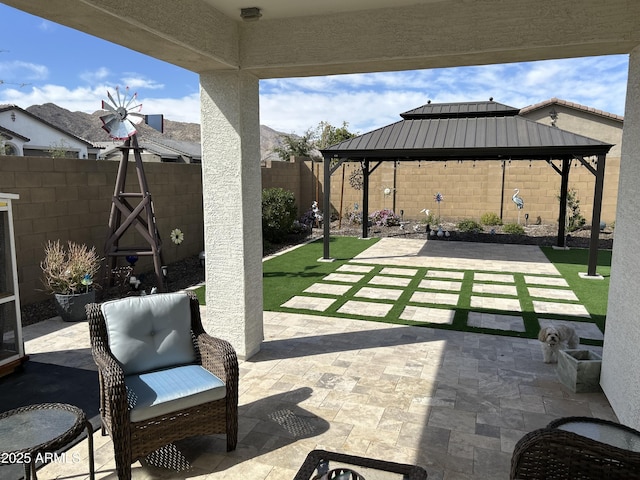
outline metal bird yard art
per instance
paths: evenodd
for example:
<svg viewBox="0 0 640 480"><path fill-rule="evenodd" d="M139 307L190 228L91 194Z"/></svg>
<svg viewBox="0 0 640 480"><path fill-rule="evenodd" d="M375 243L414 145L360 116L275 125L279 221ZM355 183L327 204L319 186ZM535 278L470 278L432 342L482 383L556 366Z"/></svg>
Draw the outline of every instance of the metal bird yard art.
<svg viewBox="0 0 640 480"><path fill-rule="evenodd" d="M517 208L518 212L518 224L520 224L520 213L524 206L524 202L522 198L519 195L520 190L518 188L514 188L514 193L512 197L512 200L515 204Z"/></svg>

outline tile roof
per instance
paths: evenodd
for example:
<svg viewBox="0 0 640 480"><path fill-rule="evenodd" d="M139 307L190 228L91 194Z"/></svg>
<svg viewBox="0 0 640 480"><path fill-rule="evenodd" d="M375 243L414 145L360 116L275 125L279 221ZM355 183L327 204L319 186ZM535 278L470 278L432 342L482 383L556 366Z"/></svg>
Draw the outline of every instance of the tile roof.
<svg viewBox="0 0 640 480"><path fill-rule="evenodd" d="M591 107L553 97L553 98L531 105L521 109L520 114L526 114L536 110L554 105L560 105L608 118L622 122L624 121L624 117L616 114L611 113Z"/></svg>

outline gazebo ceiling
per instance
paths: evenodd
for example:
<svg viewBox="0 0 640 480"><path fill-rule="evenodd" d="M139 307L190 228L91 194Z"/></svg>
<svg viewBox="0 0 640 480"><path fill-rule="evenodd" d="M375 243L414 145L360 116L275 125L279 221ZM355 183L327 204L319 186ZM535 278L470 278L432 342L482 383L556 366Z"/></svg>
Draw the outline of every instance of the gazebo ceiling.
<svg viewBox="0 0 640 480"><path fill-rule="evenodd" d="M537 159L545 160L606 154L613 145L533 121L518 115L519 109L491 101L479 102L428 104L401 114L403 120L321 150L324 158L338 158L355 161L366 158L380 160L406 160L499 159L503 158L532 160Z"/></svg>

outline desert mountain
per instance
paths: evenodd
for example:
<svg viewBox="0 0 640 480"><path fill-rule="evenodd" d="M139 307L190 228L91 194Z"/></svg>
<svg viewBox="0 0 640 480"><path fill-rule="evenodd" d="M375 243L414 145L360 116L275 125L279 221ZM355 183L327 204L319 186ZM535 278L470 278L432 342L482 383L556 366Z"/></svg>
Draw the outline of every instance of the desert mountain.
<svg viewBox="0 0 640 480"><path fill-rule="evenodd" d="M91 114L77 111L73 112L51 103L40 105L35 105L25 108L28 112L48 122L91 142L109 141L110 139L105 130L101 129L102 123L99 117L104 114L104 111L97 111ZM168 139L200 143L200 124L194 123L172 121L164 118L164 134L144 124L138 125L139 137L144 138ZM261 159L277 160L279 158L272 151L280 142L280 136L284 134L261 124Z"/></svg>

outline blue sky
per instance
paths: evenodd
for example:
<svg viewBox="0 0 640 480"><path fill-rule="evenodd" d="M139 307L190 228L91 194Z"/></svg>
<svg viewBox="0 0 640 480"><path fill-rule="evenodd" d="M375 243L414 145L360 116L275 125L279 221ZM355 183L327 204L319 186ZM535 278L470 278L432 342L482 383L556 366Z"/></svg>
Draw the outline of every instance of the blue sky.
<svg viewBox="0 0 640 480"><path fill-rule="evenodd" d="M426 103L493 100L515 107L523 107L555 97L624 116L628 55L509 64L396 72L266 80L260 82L260 122L281 132L301 134L325 120L337 126L347 121L350 131L363 133L399 120L400 113ZM197 74L0 4L0 16L3 25L0 31L0 104L15 104L23 108L36 104L53 103L69 110L91 113L99 109L107 91L128 86L137 93L145 114L161 113L171 120L199 123L199 83Z"/></svg>

